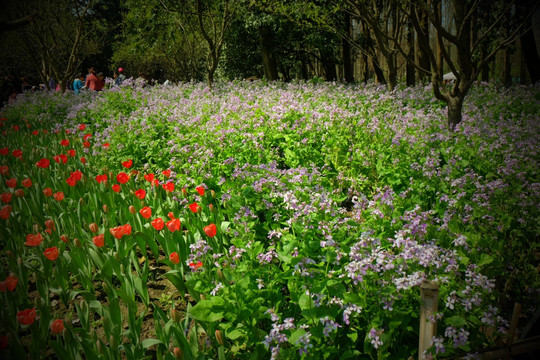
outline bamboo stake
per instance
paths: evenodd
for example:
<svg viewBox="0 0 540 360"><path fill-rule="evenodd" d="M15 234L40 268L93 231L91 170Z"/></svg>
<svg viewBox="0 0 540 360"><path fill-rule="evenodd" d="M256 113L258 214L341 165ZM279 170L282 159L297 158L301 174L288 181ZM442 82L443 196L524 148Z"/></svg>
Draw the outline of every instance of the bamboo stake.
<svg viewBox="0 0 540 360"><path fill-rule="evenodd" d="M438 284L432 281L424 281L420 287L420 299L421 303L420 312L420 327L418 360L422 360L424 351L430 348L433 344L432 339L436 334L436 330L437 326L436 321L432 322L430 320L430 316L436 317L435 316L438 310L438 298L439 288Z"/></svg>

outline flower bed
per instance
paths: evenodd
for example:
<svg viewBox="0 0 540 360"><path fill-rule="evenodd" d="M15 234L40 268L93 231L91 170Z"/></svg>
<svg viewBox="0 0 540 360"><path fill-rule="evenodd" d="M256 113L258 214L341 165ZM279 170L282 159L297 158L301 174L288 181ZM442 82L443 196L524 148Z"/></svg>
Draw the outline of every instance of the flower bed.
<svg viewBox="0 0 540 360"><path fill-rule="evenodd" d="M205 358L406 358L417 354L419 321L419 284L430 279L440 286L440 311L429 321L437 321L439 331L427 356L445 357L469 353L494 343L507 327L508 311L517 300L530 312L538 299L538 233L540 194L538 142L540 138L538 88L499 89L492 84L478 84L468 98L463 122L454 134L445 129L446 110L425 88L408 88L389 93L372 83L352 86L336 84L236 82L219 84L211 91L200 83L139 89L128 87L78 96L42 93L28 94L3 110L0 164L1 176L0 242L2 246L0 348L14 356L41 358L53 352L61 359L112 358L200 359ZM170 299L159 301L152 285L159 280Z"/></svg>

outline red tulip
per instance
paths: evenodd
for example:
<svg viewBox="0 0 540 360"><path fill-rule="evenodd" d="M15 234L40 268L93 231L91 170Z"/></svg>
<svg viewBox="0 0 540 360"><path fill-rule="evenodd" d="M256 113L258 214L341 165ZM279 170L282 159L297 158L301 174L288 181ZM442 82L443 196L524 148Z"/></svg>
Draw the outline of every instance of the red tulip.
<svg viewBox="0 0 540 360"><path fill-rule="evenodd" d="M144 217L142 218L149 219L151 217L152 213L152 211L150 207L147 206L143 208L139 211L141 215L142 216Z"/></svg>
<svg viewBox="0 0 540 360"><path fill-rule="evenodd" d="M204 227L203 229L205 233L208 237L214 237L217 233L217 229L215 224L213 223L209 225Z"/></svg>
<svg viewBox="0 0 540 360"><path fill-rule="evenodd" d="M22 150L18 149L16 151L15 149L12 153L13 156L17 158L23 157L22 156Z"/></svg>
<svg viewBox="0 0 540 360"><path fill-rule="evenodd" d="M98 183L101 183L108 180L108 178L106 174L101 174L103 175L97 175L95 178Z"/></svg>
<svg viewBox="0 0 540 360"><path fill-rule="evenodd" d="M195 202L189 205L190 210L194 213L197 213L199 208L199 205Z"/></svg>
<svg viewBox="0 0 540 360"><path fill-rule="evenodd" d="M43 236L39 233L35 234L28 234L26 237L26 241L24 244L28 246L38 246L43 240Z"/></svg>
<svg viewBox="0 0 540 360"><path fill-rule="evenodd" d="M36 309L34 308L30 308L28 309L22 310L17 313L17 321L23 325L29 325L33 323L35 319L36 315Z"/></svg>
<svg viewBox="0 0 540 360"><path fill-rule="evenodd" d="M37 162L36 165L36 166L44 169L50 166L50 160L45 158L43 158Z"/></svg>
<svg viewBox="0 0 540 360"><path fill-rule="evenodd" d="M57 319L53 321L50 326L51 332L54 334L59 334L63 332L64 328L64 321L61 319Z"/></svg>
<svg viewBox="0 0 540 360"><path fill-rule="evenodd" d="M141 199L141 200L145 198L146 192L144 189L140 189L136 191L134 192L136 193L134 193L137 198Z"/></svg>
<svg viewBox="0 0 540 360"><path fill-rule="evenodd" d="M9 148L7 147L2 148L0 150L0 154L5 156L9 154Z"/></svg>
<svg viewBox="0 0 540 360"><path fill-rule="evenodd" d="M58 258L59 254L58 248L56 247L52 247L44 250L44 254L46 258L52 261L56 260Z"/></svg>
<svg viewBox="0 0 540 360"><path fill-rule="evenodd" d="M32 183L31 179L27 178L26 177L23 181L22 179L22 186L28 188L32 185Z"/></svg>
<svg viewBox="0 0 540 360"><path fill-rule="evenodd" d="M54 230L55 226L55 225L53 220L49 219L50 220L46 220L45 223L46 228Z"/></svg>
<svg viewBox="0 0 540 360"><path fill-rule="evenodd" d="M128 160L123 162L122 161L122 166L126 168L130 168L131 167L133 163L131 159Z"/></svg>
<svg viewBox="0 0 540 360"><path fill-rule="evenodd" d="M191 262L189 265L189 267L193 270L197 269L203 266L203 263L199 261L200 262L195 263Z"/></svg>
<svg viewBox="0 0 540 360"><path fill-rule="evenodd" d="M103 148L108 149L110 146L110 144L108 143L104 143L102 146Z"/></svg>
<svg viewBox="0 0 540 360"><path fill-rule="evenodd" d="M61 146L68 146L69 144L69 140L67 139L63 139L60 143Z"/></svg>
<svg viewBox="0 0 540 360"><path fill-rule="evenodd" d="M154 179L155 175L152 173L144 175L145 180L152 183L152 182Z"/></svg>
<svg viewBox="0 0 540 360"><path fill-rule="evenodd" d="M64 193L62 192L56 192L58 193L54 193L53 196L56 199L54 200L60 201L64 199Z"/></svg>
<svg viewBox="0 0 540 360"><path fill-rule="evenodd" d="M99 230L99 226L95 223L91 223L89 226L89 230L93 233L97 233Z"/></svg>
<svg viewBox="0 0 540 360"><path fill-rule="evenodd" d="M6 176L9 172L9 167L7 165L4 165L0 166L0 174L4 176Z"/></svg>
<svg viewBox="0 0 540 360"><path fill-rule="evenodd" d="M124 172L120 172L117 176L116 178L119 183L121 184L125 184L129 179L129 175Z"/></svg>
<svg viewBox="0 0 540 360"><path fill-rule="evenodd" d="M71 149L67 151L67 156L71 157L75 157L76 153L77 152L73 149Z"/></svg>
<svg viewBox="0 0 540 360"><path fill-rule="evenodd" d="M171 174L171 170L169 169L165 170L163 170L162 173L164 176L168 178L168 176L169 178Z"/></svg>
<svg viewBox="0 0 540 360"><path fill-rule="evenodd" d="M84 124L80 124L78 128L79 128L79 131L84 131L86 129L86 125Z"/></svg>
<svg viewBox="0 0 540 360"><path fill-rule="evenodd" d="M35 136L37 136L39 133L39 131L37 130L35 130L31 133Z"/></svg>
<svg viewBox="0 0 540 360"><path fill-rule="evenodd" d="M89 148L91 145L88 141L84 141L83 144L83 145L85 148Z"/></svg>
<svg viewBox="0 0 540 360"><path fill-rule="evenodd" d="M81 157L80 160L83 164L86 164L86 158L85 157Z"/></svg>
<svg viewBox="0 0 540 360"><path fill-rule="evenodd" d="M165 224L162 218L158 217L159 218L156 218L151 221L151 225L157 230L159 231L163 229Z"/></svg>
<svg viewBox="0 0 540 360"><path fill-rule="evenodd" d="M112 190L117 193L121 191L121 188L119 184L115 184L112 186Z"/></svg>
<svg viewBox="0 0 540 360"><path fill-rule="evenodd" d="M103 247L104 245L104 234L99 234L101 235L94 236L92 239L93 243L98 247Z"/></svg>
<svg viewBox="0 0 540 360"><path fill-rule="evenodd" d="M180 260L179 255L175 252L174 252L170 254L169 259L173 264L178 264Z"/></svg>
<svg viewBox="0 0 540 360"><path fill-rule="evenodd" d="M204 187L200 186L196 187L195 189L199 194L200 196L204 196L205 191Z"/></svg>
<svg viewBox="0 0 540 360"><path fill-rule="evenodd" d="M169 182L167 183L162 185L163 189L169 192L170 192L174 191L174 187L175 187L173 182Z"/></svg>
<svg viewBox="0 0 540 360"><path fill-rule="evenodd" d="M15 190L14 194L18 197L23 197L24 195L24 190L22 189L19 189Z"/></svg>
<svg viewBox="0 0 540 360"><path fill-rule="evenodd" d="M4 205L0 210L0 218L4 219L5 220L9 219L10 215L12 211L12 207L9 205Z"/></svg>
<svg viewBox="0 0 540 360"><path fill-rule="evenodd" d="M2 202L7 204L11 202L12 198L12 193L8 192L9 193L3 193L0 195L0 199Z"/></svg>
<svg viewBox="0 0 540 360"><path fill-rule="evenodd" d="M60 237L61 241L65 242L63 243L68 243L68 237L65 235L61 235Z"/></svg>
<svg viewBox="0 0 540 360"><path fill-rule="evenodd" d="M5 286L6 289L10 291L14 291L18 283L18 278L15 276L10 276L6 278L4 282Z"/></svg>
<svg viewBox="0 0 540 360"><path fill-rule="evenodd" d="M47 188L43 189L43 194L48 197L52 196L53 195L52 190L51 188Z"/></svg>
<svg viewBox="0 0 540 360"><path fill-rule="evenodd" d="M86 141L88 141L86 140L92 136L92 134L91 134L85 134L83 138L85 142Z"/></svg>
<svg viewBox="0 0 540 360"><path fill-rule="evenodd" d="M15 188L17 184L17 180L15 178L11 178L6 181L6 185L10 188Z"/></svg>
<svg viewBox="0 0 540 360"><path fill-rule="evenodd" d="M167 228L172 232L179 230L180 230L181 226L181 223L179 219L172 219L166 223Z"/></svg>

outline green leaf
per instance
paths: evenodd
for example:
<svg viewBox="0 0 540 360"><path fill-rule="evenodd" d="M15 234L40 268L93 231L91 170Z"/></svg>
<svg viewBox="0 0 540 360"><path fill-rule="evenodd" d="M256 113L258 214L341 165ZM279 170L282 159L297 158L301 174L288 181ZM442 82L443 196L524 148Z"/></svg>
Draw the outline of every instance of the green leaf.
<svg viewBox="0 0 540 360"><path fill-rule="evenodd" d="M144 349L146 349L157 344L161 344L162 343L160 340L152 338L147 338L142 341L142 345Z"/></svg>
<svg viewBox="0 0 540 360"><path fill-rule="evenodd" d="M238 338L247 336L247 331L244 329L242 328L238 329L238 328L234 330L227 333L226 335L229 339L234 340L238 339Z"/></svg>
<svg viewBox="0 0 540 360"><path fill-rule="evenodd" d="M453 316L446 319L446 323L455 327L461 327L465 325L466 324L466 320L465 319L461 317L456 315L457 316Z"/></svg>
<svg viewBox="0 0 540 360"><path fill-rule="evenodd" d="M200 321L211 322L215 322L221 320L224 316L224 312L225 308L223 298L215 297L210 300L202 300L195 305L189 312L189 316L195 319ZM221 299L222 304L221 301L213 300L217 298Z"/></svg>

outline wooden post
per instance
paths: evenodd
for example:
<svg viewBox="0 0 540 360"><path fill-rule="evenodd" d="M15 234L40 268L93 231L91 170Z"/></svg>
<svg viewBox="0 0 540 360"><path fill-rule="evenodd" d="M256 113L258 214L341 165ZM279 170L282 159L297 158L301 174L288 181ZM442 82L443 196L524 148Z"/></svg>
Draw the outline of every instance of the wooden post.
<svg viewBox="0 0 540 360"><path fill-rule="evenodd" d="M437 326L436 321L432 322L429 320L430 316L435 317L438 310L438 301L439 285L432 281L424 281L420 287L420 330L419 339L418 360L422 360L424 351L433 345L432 339L436 334L436 330Z"/></svg>

